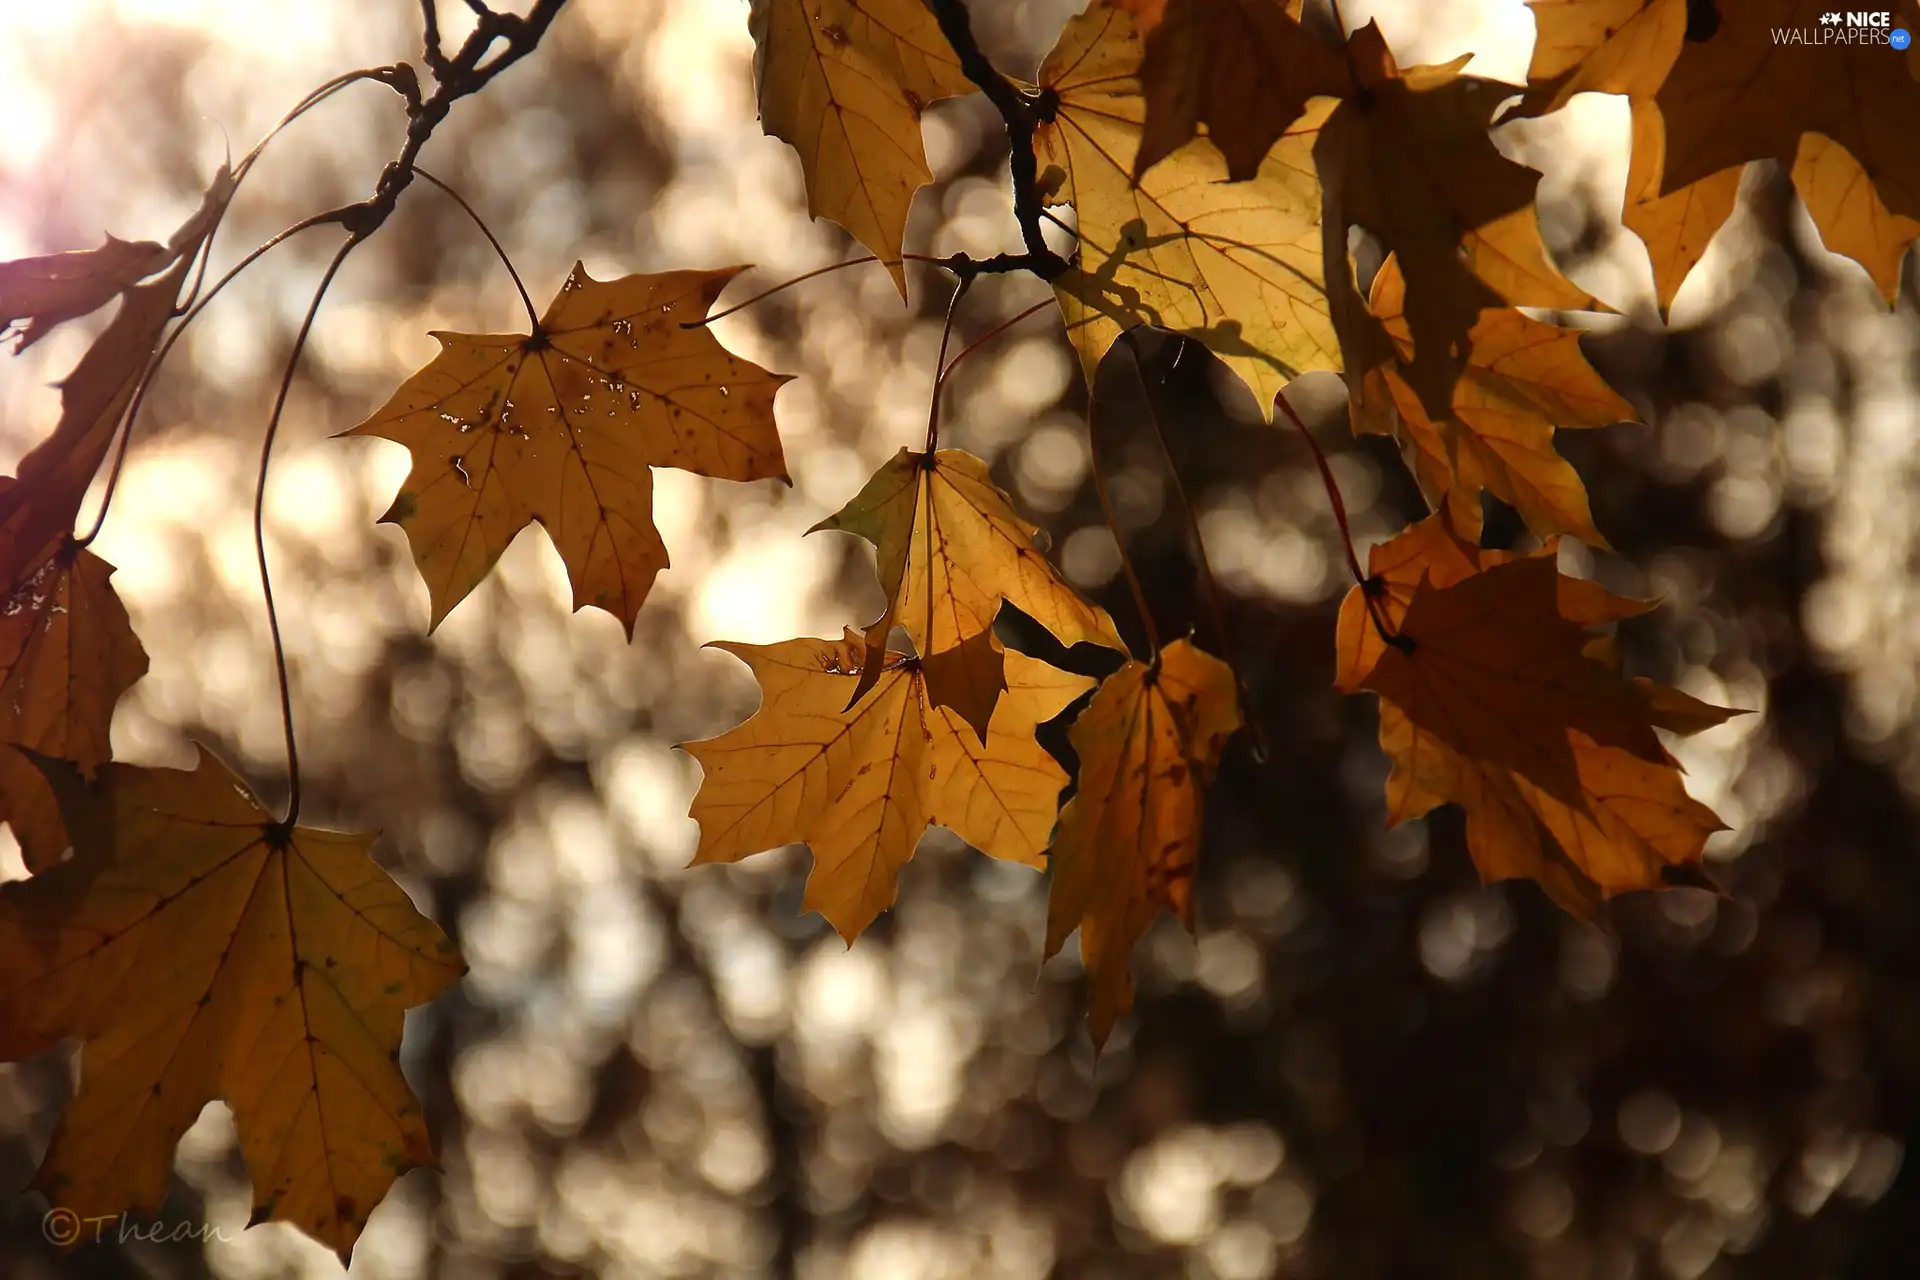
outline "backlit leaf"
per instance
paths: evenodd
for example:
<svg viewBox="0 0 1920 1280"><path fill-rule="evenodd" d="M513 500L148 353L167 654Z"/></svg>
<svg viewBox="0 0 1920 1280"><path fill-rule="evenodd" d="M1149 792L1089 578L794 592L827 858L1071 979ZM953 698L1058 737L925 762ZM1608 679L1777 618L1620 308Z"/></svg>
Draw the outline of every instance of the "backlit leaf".
<svg viewBox="0 0 1920 1280"><path fill-rule="evenodd" d="M1226 742L1241 723L1232 669L1182 639L1162 648L1157 665L1131 661L1104 681L1069 733L1080 761L1077 791L1064 810L1052 849L1046 955L1052 957L1076 928L1092 987L1088 1026L1096 1046L1104 1043L1117 1017L1132 1007L1134 987L1129 961L1133 945L1164 908L1191 929L1192 886L1202 834L1202 793L1215 772Z"/></svg>
<svg viewBox="0 0 1920 1280"><path fill-rule="evenodd" d="M447 938L368 855L371 837L278 825L232 772L203 751L193 772L107 764L91 788L64 762L41 759L74 835L75 857L0 893L0 1059L16 1061L73 1036L83 1041L79 1089L63 1115L33 1185L80 1218L158 1211L168 1187L176 1145L210 1100L228 1103L252 1180L255 1219L287 1220L347 1257L368 1216L401 1172L435 1162L420 1107L396 1065L405 1009L431 1000L464 971Z"/></svg>
<svg viewBox="0 0 1920 1280"><path fill-rule="evenodd" d="M592 605L614 613L632 634L635 617L668 553L652 520L652 466L670 466L727 480L788 479L772 412L773 397L787 379L726 351L706 328L681 327L704 319L715 297L742 268L629 276L610 282L595 281L578 264L531 336L436 333L442 353L400 387L384 407L344 435L375 436L405 444L414 466L383 520L403 528L429 589L433 627L482 580L521 529L538 522L551 537L570 573L576 609Z"/></svg>
<svg viewBox="0 0 1920 1280"><path fill-rule="evenodd" d="M695 864L733 861L790 842L805 842L815 858L802 906L819 911L850 944L896 898L898 870L910 859L928 825L940 824L991 857L1040 866L1067 775L1034 738L1035 726L1059 713L1093 683L1014 652L1005 653L1006 692L997 705L983 742L951 710L930 704L917 661L889 654L871 695L852 706L849 699L867 661L864 642L849 628L842 642L799 638L773 645L718 644L750 665L762 691L761 709L745 723L717 737L683 745L705 772L690 812L702 829Z"/></svg>

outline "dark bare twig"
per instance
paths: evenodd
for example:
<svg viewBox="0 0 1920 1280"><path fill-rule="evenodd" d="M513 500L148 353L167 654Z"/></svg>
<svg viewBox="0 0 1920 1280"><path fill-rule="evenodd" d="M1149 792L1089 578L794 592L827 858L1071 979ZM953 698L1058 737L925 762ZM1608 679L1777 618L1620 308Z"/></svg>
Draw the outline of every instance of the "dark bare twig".
<svg viewBox="0 0 1920 1280"><path fill-rule="evenodd" d="M931 7L943 33L959 59L963 73L982 90L1001 115L1008 136L1015 211L1027 252L1018 255L1004 254L978 261L959 253L941 263L964 280L976 275L1028 271L1049 282L1068 271L1069 264L1047 245L1042 229L1043 205L1033 141L1037 127L1052 120L1056 103L1049 92L1029 96L995 68L979 47L971 28L970 15L964 0L931 0Z"/></svg>

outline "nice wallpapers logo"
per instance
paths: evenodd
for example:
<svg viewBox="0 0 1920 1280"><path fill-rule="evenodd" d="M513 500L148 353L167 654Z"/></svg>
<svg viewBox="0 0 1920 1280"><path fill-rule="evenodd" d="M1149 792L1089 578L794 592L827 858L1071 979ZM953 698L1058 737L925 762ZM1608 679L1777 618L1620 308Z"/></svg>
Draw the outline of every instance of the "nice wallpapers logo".
<svg viewBox="0 0 1920 1280"><path fill-rule="evenodd" d="M1886 45L1897 51L1908 48L1911 38L1907 30L1892 26L1892 13L1884 11L1826 11L1821 14L1817 25L1800 28L1772 28L1775 45Z"/></svg>

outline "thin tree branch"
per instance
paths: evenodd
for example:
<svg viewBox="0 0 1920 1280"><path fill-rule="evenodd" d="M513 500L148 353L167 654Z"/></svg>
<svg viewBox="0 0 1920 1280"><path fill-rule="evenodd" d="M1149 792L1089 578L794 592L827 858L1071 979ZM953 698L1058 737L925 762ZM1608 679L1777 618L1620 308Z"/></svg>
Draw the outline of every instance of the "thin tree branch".
<svg viewBox="0 0 1920 1280"><path fill-rule="evenodd" d="M1041 225L1044 205L1038 182L1038 167L1033 142L1038 125L1052 121L1056 102L1051 92L1031 97L998 71L981 50L971 28L970 15L964 0L930 0L932 10L965 75L982 90L1001 115L1009 140L1015 213L1027 252L977 261L958 254L943 264L962 276L1025 270L1051 282L1067 271L1070 265L1047 245Z"/></svg>

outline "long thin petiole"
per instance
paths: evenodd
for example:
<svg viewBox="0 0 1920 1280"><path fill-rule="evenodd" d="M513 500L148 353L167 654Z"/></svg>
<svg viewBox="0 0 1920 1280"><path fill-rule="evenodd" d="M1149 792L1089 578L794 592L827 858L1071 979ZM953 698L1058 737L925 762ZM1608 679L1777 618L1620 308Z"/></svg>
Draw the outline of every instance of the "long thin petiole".
<svg viewBox="0 0 1920 1280"><path fill-rule="evenodd" d="M103 525L121 475L139 413L155 378L173 348L191 324L230 283L269 251L298 233L334 221L331 212L309 217L283 230L250 252L238 263L227 271L184 315L180 321L169 333L142 379L119 427L115 456L109 470L100 505L88 532L74 540L76 546L84 548L96 539Z"/></svg>
<svg viewBox="0 0 1920 1280"><path fill-rule="evenodd" d="M445 193L467 214L492 246L511 278L523 302L533 332L539 332L540 318L522 279L504 248L490 228L464 197L453 188L423 168L415 166L414 173Z"/></svg>
<svg viewBox="0 0 1920 1280"><path fill-rule="evenodd" d="M972 282L971 277L963 277L956 286L948 305L943 326L940 345L936 360L936 375L930 401L928 430L924 452L930 456L935 450L938 442L939 418L946 367L946 355L959 303L968 291Z"/></svg>
<svg viewBox="0 0 1920 1280"><path fill-rule="evenodd" d="M1150 649L1149 662L1157 665L1161 647L1156 625L1143 588L1125 546L1125 542L1112 505L1099 455L1097 421L1097 397L1090 392L1087 423L1090 466L1105 521L1115 545L1123 572L1129 585Z"/></svg>
<svg viewBox="0 0 1920 1280"><path fill-rule="evenodd" d="M1257 759L1265 760L1268 753L1263 727L1252 714L1242 670L1227 622L1223 602L1204 543L1194 506L1185 488L1172 452L1153 390L1149 385L1135 330L1129 328L1124 333L1156 440L1168 474L1181 507L1201 571L1202 590L1218 642L1233 674L1244 720L1253 731L1253 748ZM1181 337L1182 350L1187 339Z"/></svg>
<svg viewBox="0 0 1920 1280"><path fill-rule="evenodd" d="M863 265L883 261L873 255L867 255L812 270L777 284L717 313L712 314L701 320L681 323L681 329L692 329L703 328L800 283L854 266ZM887 260L884 265L897 265L898 260Z"/></svg>
<svg viewBox="0 0 1920 1280"><path fill-rule="evenodd" d="M253 529L258 563L274 655L281 703L289 779L288 811L281 825L290 830L297 821L302 797L288 668L271 583L264 530L264 508L271 455L297 366L320 307L340 267L359 240L351 235L337 250L320 281L298 331L283 374L262 443L253 514Z"/></svg>
<svg viewBox="0 0 1920 1280"><path fill-rule="evenodd" d="M1398 637L1385 624L1376 603L1369 579L1362 571L1353 542L1347 511L1325 453L1283 393L1276 393L1275 403L1293 424L1307 444L1314 458L1341 535L1349 569L1356 585L1360 587L1371 617L1382 640L1390 644Z"/></svg>
<svg viewBox="0 0 1920 1280"><path fill-rule="evenodd" d="M1049 298L1026 309L988 331L957 353L940 374L940 382L944 383L954 370L965 358L1021 321L1055 305L1055 301Z"/></svg>

